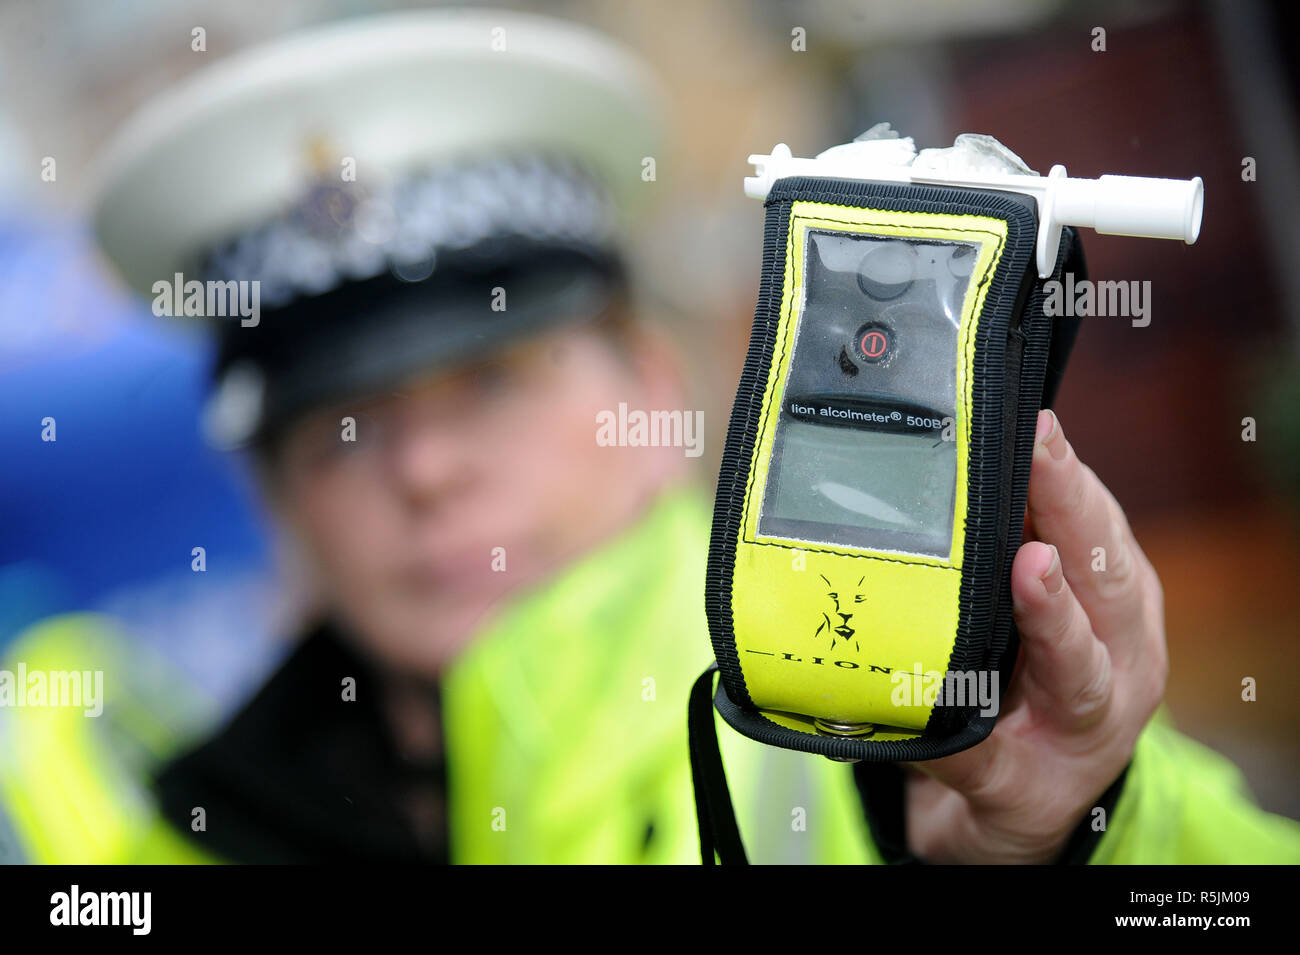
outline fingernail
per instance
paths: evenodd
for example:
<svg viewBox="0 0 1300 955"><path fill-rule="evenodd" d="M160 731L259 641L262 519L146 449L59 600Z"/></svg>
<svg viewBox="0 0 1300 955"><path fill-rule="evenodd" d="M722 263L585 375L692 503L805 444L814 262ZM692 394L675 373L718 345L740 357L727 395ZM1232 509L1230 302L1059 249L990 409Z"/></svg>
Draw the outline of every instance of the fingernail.
<svg viewBox="0 0 1300 955"><path fill-rule="evenodd" d="M1057 418L1053 410L1047 409L1045 415L1040 415L1037 425L1036 440L1046 448L1053 459L1060 460L1065 457L1067 445Z"/></svg>
<svg viewBox="0 0 1300 955"><path fill-rule="evenodd" d="M1064 579L1058 550L1054 545L1050 545L1052 552L1052 559L1050 565L1040 578L1047 594L1053 596L1059 594L1064 584Z"/></svg>

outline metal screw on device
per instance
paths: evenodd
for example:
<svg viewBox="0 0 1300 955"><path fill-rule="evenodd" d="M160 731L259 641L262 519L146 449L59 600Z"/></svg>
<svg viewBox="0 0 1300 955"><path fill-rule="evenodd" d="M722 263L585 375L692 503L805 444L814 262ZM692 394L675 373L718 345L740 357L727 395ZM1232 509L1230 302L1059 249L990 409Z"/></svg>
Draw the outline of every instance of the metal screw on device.
<svg viewBox="0 0 1300 955"><path fill-rule="evenodd" d="M833 738L849 738L864 739L873 735L876 730L875 724L863 723L838 722L815 717L813 721L816 730L821 735ZM827 756L833 761L851 763L860 762L859 758Z"/></svg>

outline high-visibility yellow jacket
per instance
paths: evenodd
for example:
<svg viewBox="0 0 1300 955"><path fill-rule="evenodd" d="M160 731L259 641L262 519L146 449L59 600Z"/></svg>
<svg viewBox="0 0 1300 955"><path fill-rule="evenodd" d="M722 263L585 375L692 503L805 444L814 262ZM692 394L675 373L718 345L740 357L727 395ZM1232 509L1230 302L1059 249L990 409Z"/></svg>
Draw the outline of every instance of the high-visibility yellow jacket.
<svg viewBox="0 0 1300 955"><path fill-rule="evenodd" d="M508 606L447 671L442 687L451 861L466 863L698 863L699 852L686 738L687 698L691 685L712 658L701 604L709 518L706 503L691 489L664 493L641 521ZM68 707L0 706L0 861L71 862L222 862L159 812L147 782L153 770L209 717L163 661L150 657L101 616L58 617L33 628L11 645L0 670L103 670L105 706L98 718ZM1258 809L1232 763L1179 733L1159 713L1142 734L1104 831L1090 841L1085 856L1093 863L1300 862L1300 823ZM722 749L742 835L752 862L871 863L883 861L849 765L765 746L741 737L718 720ZM208 830L223 822L208 815Z"/></svg>

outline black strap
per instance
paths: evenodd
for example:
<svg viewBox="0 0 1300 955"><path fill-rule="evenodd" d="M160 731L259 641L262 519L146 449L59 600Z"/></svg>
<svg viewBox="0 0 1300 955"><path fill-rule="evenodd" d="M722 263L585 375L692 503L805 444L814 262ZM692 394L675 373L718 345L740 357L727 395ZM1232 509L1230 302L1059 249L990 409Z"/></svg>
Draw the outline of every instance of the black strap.
<svg viewBox="0 0 1300 955"><path fill-rule="evenodd" d="M688 730L691 768L699 832L702 861L703 865L748 865L747 859L736 820L722 762L713 711L713 674L719 670L715 662L696 680L691 692L688 707Z"/></svg>
<svg viewBox="0 0 1300 955"><path fill-rule="evenodd" d="M852 772L871 838L886 865L923 865L925 861L913 854L908 846L906 832L906 780L902 769L897 763L873 763L862 761L853 765Z"/></svg>

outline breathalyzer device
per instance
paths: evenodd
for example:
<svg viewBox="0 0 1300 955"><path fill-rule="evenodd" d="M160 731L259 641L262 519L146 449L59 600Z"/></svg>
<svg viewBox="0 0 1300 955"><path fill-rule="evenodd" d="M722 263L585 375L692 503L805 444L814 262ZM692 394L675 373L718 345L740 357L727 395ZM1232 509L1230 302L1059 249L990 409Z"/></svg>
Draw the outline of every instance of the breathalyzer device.
<svg viewBox="0 0 1300 955"><path fill-rule="evenodd" d="M739 733L764 743L847 761L915 761L941 757L975 745L990 733L1019 648L1011 613L1010 566L1021 539L1037 413L1052 400L1078 323L1044 312L1051 282L1087 279L1077 227L1103 233L1196 241L1204 198L1202 181L1126 177L1070 178L1060 164L1041 177L992 137L964 134L950 148L921 150L882 123L855 141L802 160L783 145L749 159L757 171L743 183L748 196L766 201L766 220L760 288L746 359L734 402L718 481L704 599L716 663L698 680L690 702L692 764L705 862L730 839L740 846L730 811L712 718L713 707Z"/></svg>

